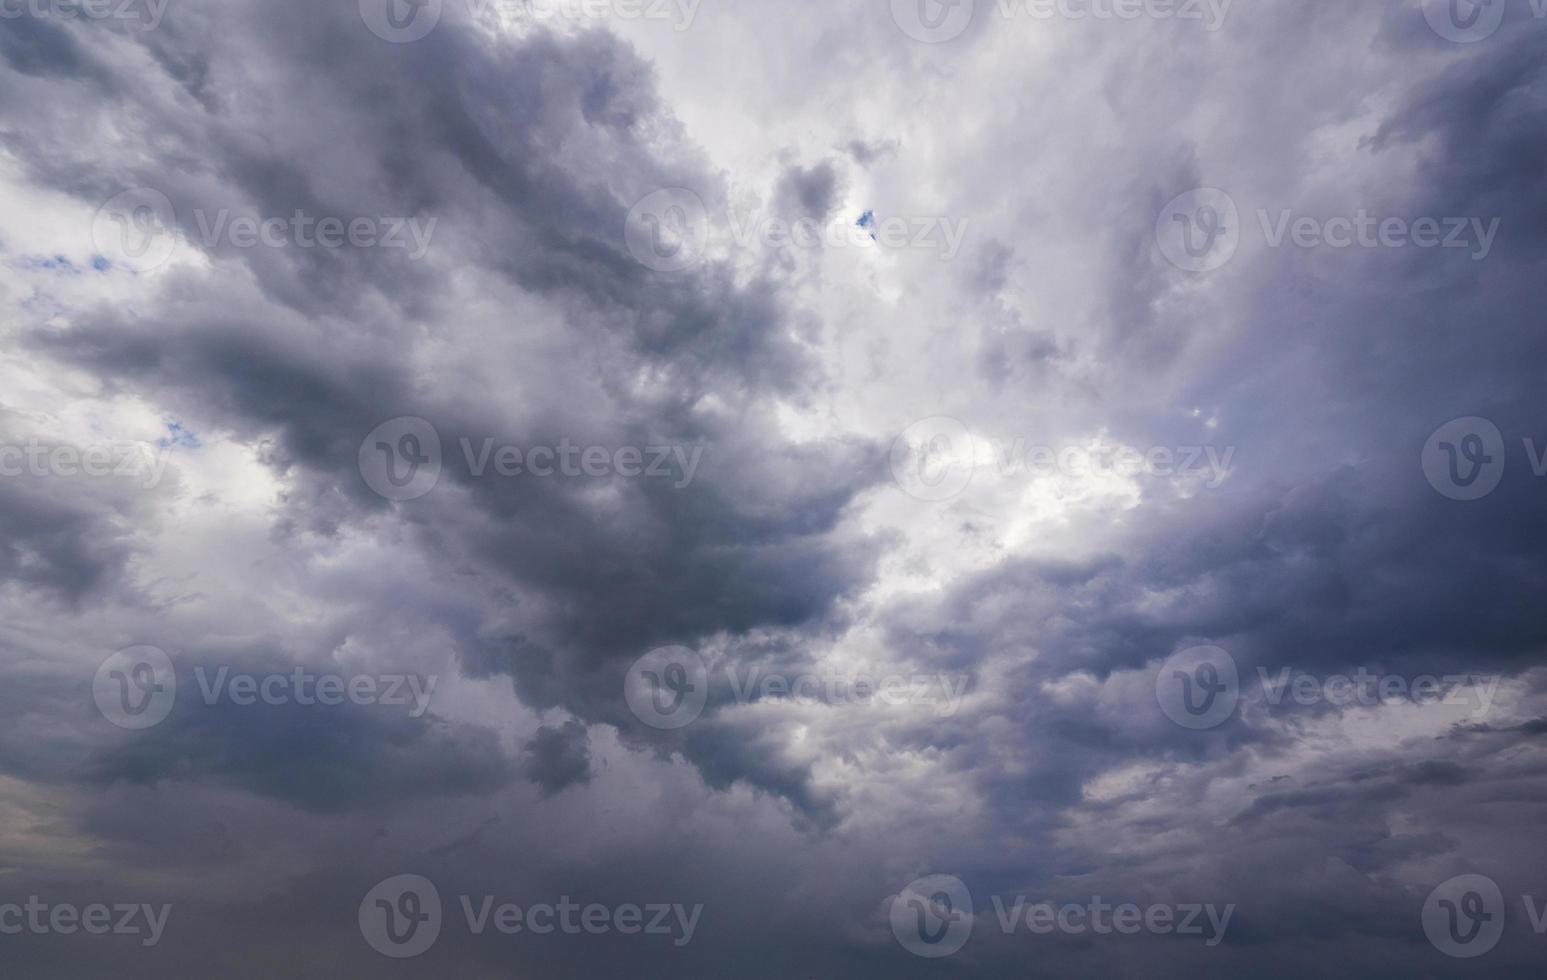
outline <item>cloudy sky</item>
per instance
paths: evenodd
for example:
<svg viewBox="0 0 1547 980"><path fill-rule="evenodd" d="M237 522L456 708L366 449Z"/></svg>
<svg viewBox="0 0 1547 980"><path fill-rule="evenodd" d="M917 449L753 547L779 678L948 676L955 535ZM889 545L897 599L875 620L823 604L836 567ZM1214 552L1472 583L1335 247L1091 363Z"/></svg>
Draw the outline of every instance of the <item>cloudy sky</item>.
<svg viewBox="0 0 1547 980"><path fill-rule="evenodd" d="M0 0L0 971L9 977L861 978L1131 976L1536 977L1547 948L1547 615L1547 420L1541 386L1547 355L1547 11L1539 0L99 0Z"/></svg>

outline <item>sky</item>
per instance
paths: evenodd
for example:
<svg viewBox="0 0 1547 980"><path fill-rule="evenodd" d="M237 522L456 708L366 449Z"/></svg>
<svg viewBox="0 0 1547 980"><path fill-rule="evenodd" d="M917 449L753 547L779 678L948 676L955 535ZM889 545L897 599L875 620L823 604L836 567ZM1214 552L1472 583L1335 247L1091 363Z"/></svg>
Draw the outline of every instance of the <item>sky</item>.
<svg viewBox="0 0 1547 980"><path fill-rule="evenodd" d="M1528 0L0 0L0 974L23 978L338 978L1527 977L1547 954L1547 615L1547 424L1540 379L1547 356L1547 7Z"/></svg>

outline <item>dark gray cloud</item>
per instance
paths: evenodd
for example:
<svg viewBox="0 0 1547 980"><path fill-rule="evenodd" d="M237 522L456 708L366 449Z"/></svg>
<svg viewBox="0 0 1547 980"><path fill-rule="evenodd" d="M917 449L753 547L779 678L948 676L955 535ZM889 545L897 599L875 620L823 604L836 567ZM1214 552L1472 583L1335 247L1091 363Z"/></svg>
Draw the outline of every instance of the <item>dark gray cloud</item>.
<svg viewBox="0 0 1547 980"><path fill-rule="evenodd" d="M525 747L522 768L524 775L549 794L557 793L572 785L589 783L591 778L590 766L589 737L585 726L575 721L570 721L561 726L542 726Z"/></svg>
<svg viewBox="0 0 1547 980"><path fill-rule="evenodd" d="M0 18L0 404L5 445L139 445L170 454L157 485L47 472L0 477L0 854L8 896L174 903L164 944L29 933L6 938L0 961L21 976L451 975L849 977L1141 975L1528 976L1543 948L1519 904L1547 871L1532 835L1547 802L1543 488L1528 447L1547 447L1538 378L1544 357L1543 25L1521 0L1492 37L1467 46L1442 39L1416 2L1233 7L1217 32L1179 19L1015 19L981 2L961 36L937 45L909 39L904 8L703 6L686 30L626 17L543 22L448 0L425 39L393 44L370 32L356 3L219 1L170 9L156 30L62 15ZM1216 948L1171 935L1003 934L991 899L1074 901L1234 903L1230 932ZM473 935L462 914L489 895L497 901L703 904L693 942L620 935ZM428 713L385 704L203 703L193 669L437 674ZM1322 221L1347 214L1500 220L1485 260L1447 249L1271 247L1261 221L1285 210ZM848 222L843 207L911 220L967 220L956 261L924 247L774 247L734 235L729 216L748 200L777 218ZM1066 473L1043 479L998 467L1014 442L1231 451L1218 480ZM485 439L501 446L675 447L697 460L682 481L587 475L495 477L469 456ZM1478 962L1447 958L1425 935L1420 914L1431 887L1465 872L1493 877L1509 903L1504 942ZM887 452L898 431L931 416L953 416L976 437L973 482L948 502L910 498L893 480ZM911 955L892 930L889 898L933 872L960 876L978 906L972 942L943 965ZM93 704L93 673L109 654L142 643L170 650L179 667L176 707L145 731L120 729ZM357 922L363 895L400 873L434 880L447 914L440 940L419 960L380 957ZM1470 503L1437 494L1419 463L1431 432L1466 415L1495 422L1509 460L1497 490ZM1209 273L1184 272L1156 240L1156 218L1173 198L1200 186L1223 189L1239 207L1241 248ZM1486 706L1278 699L1270 680L1356 672L1486 680ZM416 222L424 248L245 246L210 222L297 214ZM1203 643L1226 649L1240 672L1239 704L1219 725L1195 731L1166 717L1155 691L1166 658ZM376 426L409 415L429 421L443 444L439 483L421 498L389 502L361 472L360 446ZM166 194L179 242L150 270L100 255L91 212L134 185ZM701 717L680 729L651 725L625 695L637 657L668 644L692 648L706 664ZM702 255L678 272L642 264L624 233L635 205L662 188L705 205ZM860 675L961 683L949 701L848 696L823 682Z"/></svg>

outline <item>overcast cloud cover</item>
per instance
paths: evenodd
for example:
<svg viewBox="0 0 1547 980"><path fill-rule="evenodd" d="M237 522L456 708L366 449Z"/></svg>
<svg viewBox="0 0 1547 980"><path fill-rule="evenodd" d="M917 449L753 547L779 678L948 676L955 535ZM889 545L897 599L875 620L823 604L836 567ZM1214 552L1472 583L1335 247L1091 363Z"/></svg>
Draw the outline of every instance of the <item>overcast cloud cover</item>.
<svg viewBox="0 0 1547 980"><path fill-rule="evenodd" d="M7 977L1528 977L1547 957L1547 458L1547 11L1540 0L588 0L0 0L0 973Z"/></svg>

